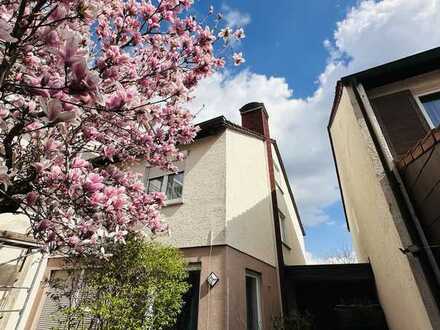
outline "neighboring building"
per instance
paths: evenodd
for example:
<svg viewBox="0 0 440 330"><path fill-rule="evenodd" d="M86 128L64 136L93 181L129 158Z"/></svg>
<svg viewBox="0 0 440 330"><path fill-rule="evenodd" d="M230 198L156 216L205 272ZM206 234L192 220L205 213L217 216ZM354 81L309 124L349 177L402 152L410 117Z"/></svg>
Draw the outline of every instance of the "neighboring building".
<svg viewBox="0 0 440 330"><path fill-rule="evenodd" d="M147 191L163 191L168 196L167 205L161 210L162 217L169 225L170 235L158 238L164 243L179 247L189 264L190 278L192 288L185 298L187 303L179 321L178 329L270 329L273 318L280 316L285 300L284 265L305 265L304 234L290 186L276 142L269 135L268 115L262 103L251 103L241 108L242 126L231 123L221 116L199 124L201 129L194 143L181 148L186 154L185 160L177 163L178 173L165 173L144 163L130 164L132 170L143 174ZM26 321L22 321L21 329L28 328L46 329L50 324L49 316L53 308L53 303L45 297L45 288L39 288ZM61 268L59 258L52 258L44 268L47 276ZM220 280L212 287L207 283L211 272Z"/></svg>
<svg viewBox="0 0 440 330"><path fill-rule="evenodd" d="M346 216L360 262L370 262L375 277L378 294L390 328L399 330L428 329L440 329L439 301L440 221L440 132L437 128L440 122L440 48L432 50L342 78L337 85L336 94L328 128L333 150Z"/></svg>
<svg viewBox="0 0 440 330"><path fill-rule="evenodd" d="M23 216L16 216L9 214L2 214L0 217L0 329L27 329L26 325L27 321L32 318L32 302L36 299L39 289L40 284L43 279L47 261L39 251L40 245L34 240L25 234L29 226L27 219Z"/></svg>

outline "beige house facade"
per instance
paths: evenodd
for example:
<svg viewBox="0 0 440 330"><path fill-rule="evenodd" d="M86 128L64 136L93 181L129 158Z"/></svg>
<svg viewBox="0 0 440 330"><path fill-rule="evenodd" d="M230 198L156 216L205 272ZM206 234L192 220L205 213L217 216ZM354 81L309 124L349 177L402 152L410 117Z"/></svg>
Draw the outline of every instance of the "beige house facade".
<svg viewBox="0 0 440 330"><path fill-rule="evenodd" d="M281 315L285 301L283 290L284 265L305 265L304 232L276 142L270 137L267 111L262 103L251 103L241 108L242 126L231 123L223 117L218 117L199 124L200 130L194 143L181 147L186 155L185 160L175 163L179 171L167 173L140 162L123 165L132 171L142 173L147 191L163 191L167 196L166 206L161 211L162 219L169 225L169 233L157 238L160 242L177 247L181 250L188 264L192 288L185 298L187 302L176 329L271 329L272 319ZM43 279L51 276L64 267L60 258L43 258L31 295L28 300L26 313L21 317L17 329L48 329L51 324L49 318L54 305L47 296L47 288L43 284ZM214 286L209 285L208 278L213 276L219 280ZM12 227L7 229L9 233L17 231L11 218ZM10 314L11 324L15 321ZM19 230L24 234L24 227Z"/></svg>
<svg viewBox="0 0 440 330"><path fill-rule="evenodd" d="M439 267L438 241L437 211L440 200L438 192L438 173L440 169L437 128L440 123L440 48L429 51L345 77L338 82L335 99L328 128L347 220L347 224L352 235L354 247L360 262L370 262L375 278L378 295L390 329L407 330L440 329L439 298Z"/></svg>

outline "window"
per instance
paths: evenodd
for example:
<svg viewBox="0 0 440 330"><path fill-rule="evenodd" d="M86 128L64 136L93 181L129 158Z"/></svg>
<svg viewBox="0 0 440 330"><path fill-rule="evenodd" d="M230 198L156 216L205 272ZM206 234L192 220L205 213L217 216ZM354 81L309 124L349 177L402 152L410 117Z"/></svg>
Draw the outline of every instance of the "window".
<svg viewBox="0 0 440 330"><path fill-rule="evenodd" d="M155 192L161 192L165 193L168 201L177 200L182 199L183 187L184 172L180 172L178 173L173 173L155 177L151 177L145 182L146 186L146 190L148 193Z"/></svg>
<svg viewBox="0 0 440 330"><path fill-rule="evenodd" d="M279 215L280 227L281 238L282 242L287 243L287 239L286 222L286 218L284 214L280 211L278 211Z"/></svg>
<svg viewBox="0 0 440 330"><path fill-rule="evenodd" d="M260 274L250 271L246 271L246 300L247 330L258 330L262 329L261 312L261 303L260 292L261 278Z"/></svg>
<svg viewBox="0 0 440 330"><path fill-rule="evenodd" d="M181 198L182 196L183 184L183 180L184 176L183 172L180 172L180 173L168 175L167 189L166 190L167 199L171 200Z"/></svg>
<svg viewBox="0 0 440 330"><path fill-rule="evenodd" d="M161 192L162 190L163 183L164 179L163 175L162 177L160 177L149 179L148 184L147 191L148 193L157 192Z"/></svg>
<svg viewBox="0 0 440 330"><path fill-rule="evenodd" d="M420 97L420 102L422 103L424 110L426 116L432 127L438 127L440 124L440 92L435 93L426 95Z"/></svg>

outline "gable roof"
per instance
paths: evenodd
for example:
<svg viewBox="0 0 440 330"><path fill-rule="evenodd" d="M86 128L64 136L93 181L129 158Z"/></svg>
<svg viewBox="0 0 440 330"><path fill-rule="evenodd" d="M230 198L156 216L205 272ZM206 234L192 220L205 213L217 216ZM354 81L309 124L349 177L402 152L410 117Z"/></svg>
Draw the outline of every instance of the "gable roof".
<svg viewBox="0 0 440 330"><path fill-rule="evenodd" d="M331 146L333 158L336 170L337 178L339 184L341 196L347 228L350 232L343 189L340 180L338 165L336 159L330 129L339 106L344 86L352 85L361 82L366 90L378 87L440 69L440 46L430 50L406 57L356 73L343 77L336 84L335 94L327 128Z"/></svg>
<svg viewBox="0 0 440 330"><path fill-rule="evenodd" d="M390 62L353 74L346 76L341 79L343 83L355 80L361 82L367 90L419 75L440 69L440 47L432 49Z"/></svg>
<svg viewBox="0 0 440 330"><path fill-rule="evenodd" d="M215 135L223 131L224 129L229 128L239 132L259 139L264 141L264 137L260 134L236 124L228 120L223 116L220 116L213 118L203 122L196 124L200 129L195 139L197 140L205 137Z"/></svg>
<svg viewBox="0 0 440 330"><path fill-rule="evenodd" d="M362 71L343 77L337 82L335 96L331 112L328 126L330 127L338 107L343 87L355 83L362 83L362 84L366 90L378 87L433 71L440 69L440 47L439 47L403 58L384 64Z"/></svg>

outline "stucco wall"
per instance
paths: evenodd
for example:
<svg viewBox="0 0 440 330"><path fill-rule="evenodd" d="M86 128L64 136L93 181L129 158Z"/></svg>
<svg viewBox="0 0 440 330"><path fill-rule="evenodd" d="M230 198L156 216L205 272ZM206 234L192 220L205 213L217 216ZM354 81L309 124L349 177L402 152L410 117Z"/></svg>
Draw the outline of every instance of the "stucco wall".
<svg viewBox="0 0 440 330"><path fill-rule="evenodd" d="M395 200L389 197L389 185L385 176L376 151L367 130L359 109L350 90L344 89L338 110L334 119L331 130L347 211L347 215L355 245L361 261L366 261L370 260L376 280L379 297L385 312L390 328L399 330L432 329L431 324L413 275L407 257L398 250L403 246L394 223L401 221L401 216Z"/></svg>
<svg viewBox="0 0 440 330"><path fill-rule="evenodd" d="M287 183L282 172L282 168L276 152L272 146L272 155L274 163L274 170L275 180L277 184L276 190L277 194L278 208L285 216L286 241L283 245L283 254L285 265L294 265L305 264L305 254L304 237L298 220L298 216L296 212L288 190Z"/></svg>
<svg viewBox="0 0 440 330"><path fill-rule="evenodd" d="M246 290L245 279L246 271L250 270L261 275L260 297L261 299L262 329L271 329L272 320L280 315L281 308L278 293L278 276L275 268L259 260L228 246L214 246L212 250L208 247L182 249L183 254L188 263L199 263L201 268L200 279L200 296L198 322L198 329L208 330L219 329L241 330L246 328ZM206 279L212 271L221 279L213 288L209 288Z"/></svg>
<svg viewBox="0 0 440 330"><path fill-rule="evenodd" d="M183 164L184 176L182 203L165 206L161 211L161 217L169 226L169 234L158 238L160 242L181 248L202 246L225 243L225 217L226 209L225 205L226 165L225 155L226 151L226 132L216 135L201 139L192 144L181 148L187 151L187 156ZM144 174L145 170L145 163L133 165L130 170Z"/></svg>
<svg viewBox="0 0 440 330"><path fill-rule="evenodd" d="M203 246L225 244L229 245L274 266L277 264L275 238L273 223L272 203L270 191L266 147L262 140L227 128L223 133L199 140L183 148L187 152L187 156L181 168L185 170L182 203L165 206L161 212L162 219L168 223L170 230L169 235L157 238L162 242L181 248ZM284 247L286 264L304 264L304 242L288 192L284 178L280 174L279 184L285 195L279 193L280 210L286 215L289 248ZM145 163L131 165L131 170L141 173L145 173ZM278 162L274 152L275 161Z"/></svg>
<svg viewBox="0 0 440 330"><path fill-rule="evenodd" d="M226 130L227 143L226 166L226 243L242 251L258 258L272 265L276 265L276 250L274 229L273 224L272 203L270 191L266 149L263 141L247 135L231 130Z"/></svg>

